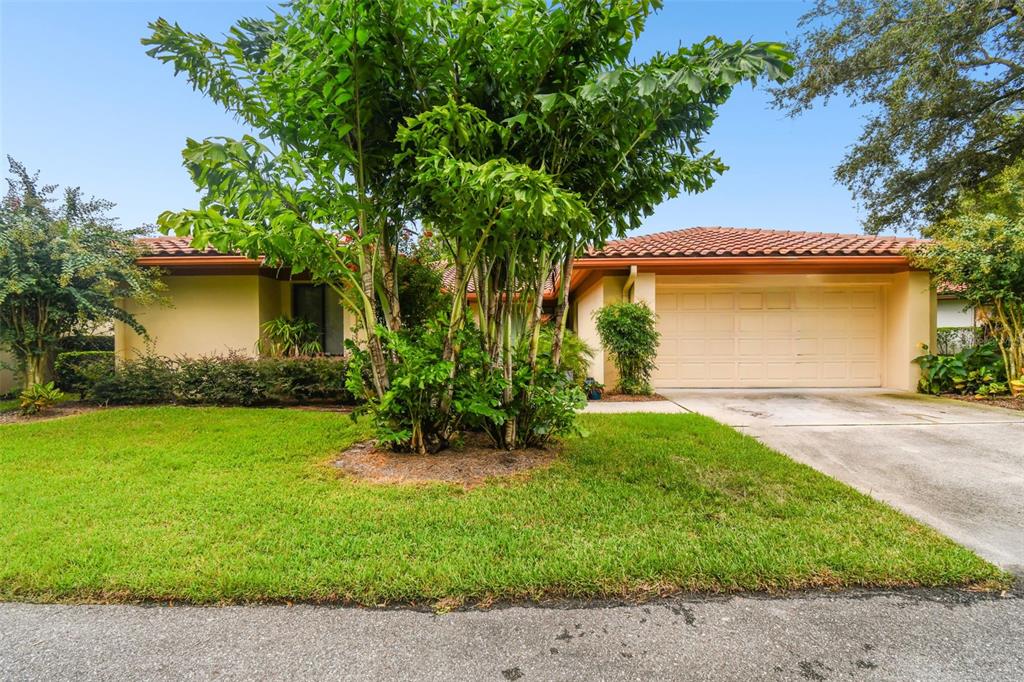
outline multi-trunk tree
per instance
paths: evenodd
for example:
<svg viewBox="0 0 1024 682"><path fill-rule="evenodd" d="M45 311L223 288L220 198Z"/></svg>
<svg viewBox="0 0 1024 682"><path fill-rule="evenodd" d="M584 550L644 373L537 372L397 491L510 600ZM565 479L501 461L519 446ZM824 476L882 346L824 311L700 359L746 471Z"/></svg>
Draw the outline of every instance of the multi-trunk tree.
<svg viewBox="0 0 1024 682"><path fill-rule="evenodd" d="M530 442L549 430L536 424L530 406L544 401L536 386L557 376L566 324L573 258L584 248L625 232L667 196L706 189L725 165L699 148L721 105L737 84L763 77L782 82L790 72L789 55L777 44L727 43L715 38L638 63L628 58L634 42L658 2L573 0L553 5L544 1L437 3L424 0L295 0L268 20L242 20L219 43L159 19L151 25L150 54L184 72L194 86L249 124L257 134L241 139L188 140L185 163L204 195L199 208L161 215L162 228L307 272L336 290L366 331L366 368L373 402L386 403L389 422L401 421L402 406L429 416L397 429L393 443L423 451L443 447L468 413L490 422L483 427L505 448ZM442 385L410 379L402 362L401 321L398 266L403 235L410 224L428 230L454 276L451 308L439 321L438 364L429 371ZM559 288L549 355L538 360L543 290L548 283ZM497 395L461 397L459 374L477 372ZM397 399L412 384L431 395ZM478 302L475 316L466 307L470 292ZM403 386L391 386L398 372Z"/></svg>

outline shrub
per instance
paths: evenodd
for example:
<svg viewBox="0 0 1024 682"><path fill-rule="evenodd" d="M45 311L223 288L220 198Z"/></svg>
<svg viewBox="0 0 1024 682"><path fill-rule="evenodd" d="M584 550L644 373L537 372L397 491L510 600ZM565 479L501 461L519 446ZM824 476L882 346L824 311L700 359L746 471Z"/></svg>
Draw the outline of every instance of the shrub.
<svg viewBox="0 0 1024 682"><path fill-rule="evenodd" d="M594 356L594 350L582 339L571 331L567 329L564 334L561 352L561 368L568 373L569 380L578 387L583 388L591 362ZM539 357L544 358L550 357L554 330L551 325L546 325L542 328L539 346Z"/></svg>
<svg viewBox="0 0 1024 682"><path fill-rule="evenodd" d="M20 394L19 412L23 415L35 415L48 409L64 397L64 393L56 387L53 381L45 384L33 384Z"/></svg>
<svg viewBox="0 0 1024 682"><path fill-rule="evenodd" d="M174 363L170 359L158 356L143 356L137 359L121 363L113 373L96 377L85 391L85 398L103 404L157 404L174 402Z"/></svg>
<svg viewBox="0 0 1024 682"><path fill-rule="evenodd" d="M57 353L85 351L107 351L112 352L116 349L113 335L96 335L78 334L61 339L57 345Z"/></svg>
<svg viewBox="0 0 1024 682"><path fill-rule="evenodd" d="M113 374L115 364L113 351L71 351L58 354L54 367L57 387L65 392L76 393L82 393L101 376Z"/></svg>
<svg viewBox="0 0 1024 682"><path fill-rule="evenodd" d="M652 393L650 378L654 369L660 335L656 329L656 316L645 303L620 302L603 307L595 313L597 328L603 346L612 356L619 373L619 389L622 393L644 395Z"/></svg>
<svg viewBox="0 0 1024 682"><path fill-rule="evenodd" d="M166 403L252 406L277 403L293 403L314 400L326 400L339 403L350 403L354 399L345 387L346 361L340 358L250 358L238 355L175 359L147 356L123 363L115 371L97 375L87 372L83 394L87 399L105 404L153 404Z"/></svg>
<svg viewBox="0 0 1024 682"><path fill-rule="evenodd" d="M441 270L422 263L419 259L402 256L398 259L399 301L401 321L404 327L410 329L420 329L451 306L451 295L444 291Z"/></svg>
<svg viewBox="0 0 1024 682"><path fill-rule="evenodd" d="M245 406L260 405L269 402L273 384L272 367L264 362L235 355L222 357L213 356L194 359L181 358L176 361L174 369L174 395L176 402L187 404L235 405Z"/></svg>
<svg viewBox="0 0 1024 682"><path fill-rule="evenodd" d="M921 392L937 395L943 393L974 394L984 395L1002 393L1008 390L1005 366L997 342L989 341L979 346L967 348L953 355L926 354L918 357L913 360L922 368L918 387Z"/></svg>
<svg viewBox="0 0 1024 682"><path fill-rule="evenodd" d="M339 357L319 357L285 358L274 360L269 359L260 361L268 367L273 380L271 389L273 397L277 400L285 402L292 401L302 402L312 400L323 400L341 403L352 403L355 397L346 389L347 371L347 362Z"/></svg>

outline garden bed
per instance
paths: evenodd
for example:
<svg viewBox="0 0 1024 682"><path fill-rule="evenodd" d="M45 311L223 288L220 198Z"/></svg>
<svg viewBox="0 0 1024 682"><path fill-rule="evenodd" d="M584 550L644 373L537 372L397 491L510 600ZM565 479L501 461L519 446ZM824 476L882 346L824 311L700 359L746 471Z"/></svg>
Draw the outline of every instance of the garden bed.
<svg viewBox="0 0 1024 682"><path fill-rule="evenodd" d="M664 401L667 399L659 394L655 393L648 395L632 395L620 393L606 393L602 395L601 400L607 402L645 402Z"/></svg>
<svg viewBox="0 0 1024 682"><path fill-rule="evenodd" d="M1008 575L930 528L715 421L693 414L581 415L585 437L568 439L546 467L468 487L448 484L372 485L342 475L331 465L340 452L369 439L368 423L330 412L283 409L155 407L108 409L47 422L0 426L0 599L81 602L164 601L207 603L294 601L367 604L402 603L425 604L551 598L641 598L685 591L720 592L854 586L960 586L1000 589L1010 584Z"/></svg>
<svg viewBox="0 0 1024 682"><path fill-rule="evenodd" d="M1009 395L995 396L987 396L983 397L957 394L943 394L943 397L978 404L987 405L1020 411L1024 411L1024 396L1014 397Z"/></svg>
<svg viewBox="0 0 1024 682"><path fill-rule="evenodd" d="M358 443L344 451L332 465L356 478L374 483L395 484L449 483L472 489L494 479L525 475L535 469L550 466L558 455L556 449L522 449L510 451L494 449L486 437L480 434L471 434L463 444L435 454L398 453L378 448L372 440Z"/></svg>

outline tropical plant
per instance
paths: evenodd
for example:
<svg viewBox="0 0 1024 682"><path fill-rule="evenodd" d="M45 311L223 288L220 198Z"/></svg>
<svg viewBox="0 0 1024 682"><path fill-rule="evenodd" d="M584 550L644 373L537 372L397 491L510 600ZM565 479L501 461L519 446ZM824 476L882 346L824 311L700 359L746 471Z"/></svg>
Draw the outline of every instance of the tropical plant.
<svg viewBox="0 0 1024 682"><path fill-rule="evenodd" d="M618 389L624 394L647 395L652 392L650 380L655 364L660 336L656 328L656 316L645 303L621 302L604 306L595 312L596 327L604 349L611 354L619 373Z"/></svg>
<svg viewBox="0 0 1024 682"><path fill-rule="evenodd" d="M1003 393L1008 390L1004 362L1000 351L996 342L988 342L979 346L966 348L952 355L925 354L914 359L921 369L921 376L919 380L919 391L936 395L944 393L973 394L985 395Z"/></svg>
<svg viewBox="0 0 1024 682"><path fill-rule="evenodd" d="M19 396L19 412L23 415L33 415L41 413L47 410L64 397L64 393L56 387L52 381L45 384L34 384L26 388Z"/></svg>
<svg viewBox="0 0 1024 682"><path fill-rule="evenodd" d="M23 165L8 157L11 175L5 199L0 206L0 347L9 347L24 370L26 388L51 381L53 361L60 342L90 324L118 320L143 335L145 330L135 317L118 303L128 297L145 304L157 301L161 286L157 272L135 265L141 253L135 242L140 230L119 230L106 214L113 204L99 199L85 199L78 188L67 188L60 203L53 198L57 186L40 184L38 174L30 174Z"/></svg>
<svg viewBox="0 0 1024 682"><path fill-rule="evenodd" d="M835 171L836 178L864 202L867 210L866 229L870 232L902 227L915 227L932 222L953 206L964 188L975 187L1017 161L1024 153L1024 11L1020 0L817 0L800 22L806 33L795 45L798 58L795 78L776 90L776 105L795 114L840 95L865 106L866 123L861 136Z"/></svg>
<svg viewBox="0 0 1024 682"><path fill-rule="evenodd" d="M300 318L292 318L280 316L262 324L260 328L261 334L257 345L260 353L273 357L289 357L312 356L322 354L321 331L317 324Z"/></svg>
<svg viewBox="0 0 1024 682"><path fill-rule="evenodd" d="M543 292L552 278L559 284L550 360L561 369L573 259L582 249L635 226L658 202L681 191L702 192L726 166L700 147L718 109L738 84L762 77L780 81L790 74L789 55L779 44L708 40L642 61L630 60L630 50L658 1L637 0L436 4L427 0L295 0L268 20L241 20L220 43L161 19L151 24L150 55L185 73L193 85L258 131L253 138L188 140L183 155L191 176L204 193L199 209L161 215L163 231L192 235L194 245L212 244L306 272L336 290L367 334L360 376L372 390L371 404L387 406L379 422L421 425L394 429L422 449L444 444L452 425L466 421L455 412L475 403L456 401L465 353L477 351L460 343L472 323L466 297L476 296L486 386L502 385L501 409L507 416L499 446L521 444L516 407L540 380L539 348ZM440 357L428 359L403 346L400 259L410 224L418 221L454 275L449 309L433 321L445 324ZM427 374L410 383L430 385L441 403L426 412L398 417L395 411L419 409L418 398L388 394L396 377L408 378L411 365ZM449 369L440 386L434 370ZM522 361L530 380L519 383ZM393 361L409 350L409 364Z"/></svg>

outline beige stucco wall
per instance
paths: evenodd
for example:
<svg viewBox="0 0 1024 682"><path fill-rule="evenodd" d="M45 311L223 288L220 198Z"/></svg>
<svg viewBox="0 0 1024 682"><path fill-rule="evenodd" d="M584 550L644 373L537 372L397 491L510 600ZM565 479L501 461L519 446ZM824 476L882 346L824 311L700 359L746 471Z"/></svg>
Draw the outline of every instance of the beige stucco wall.
<svg viewBox="0 0 1024 682"><path fill-rule="evenodd" d="M661 275L640 272L629 295L632 300L646 302L657 314L656 295L659 284L759 288L797 286L804 284L811 286L854 284L879 287L884 299L884 325L882 383L885 387L902 390L915 390L920 370L911 360L922 353L921 344L935 344L936 297L927 272L908 272L893 274L747 275ZM626 277L615 276L603 278L578 294L576 300L576 331L592 347L600 349L600 342L593 319L594 312L603 306L621 299ZM606 353L599 351L590 374L610 388L614 386L617 377L613 363Z"/></svg>
<svg viewBox="0 0 1024 682"><path fill-rule="evenodd" d="M130 359L150 351L163 356L197 356L235 352L251 356L255 355L260 322L273 316L273 301L280 302L280 294L273 291L279 283L275 280L251 275L182 276L165 276L166 296L172 305L142 307L132 302L126 302L127 309L135 314L148 333L148 341L120 323L115 326L115 351L119 360ZM269 300L261 303L261 291Z"/></svg>
<svg viewBox="0 0 1024 682"><path fill-rule="evenodd" d="M164 277L167 288L165 294L171 306L139 306L127 301L126 308L136 314L149 336L148 341L120 323L115 324L115 349L118 359L130 359L149 352L168 357L183 356L223 355L232 352L256 356L261 324L282 315L291 315L293 282L252 274L240 275L172 275ZM346 338L354 338L355 315L346 309L344 316Z"/></svg>

